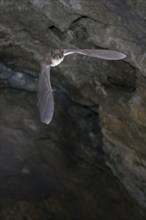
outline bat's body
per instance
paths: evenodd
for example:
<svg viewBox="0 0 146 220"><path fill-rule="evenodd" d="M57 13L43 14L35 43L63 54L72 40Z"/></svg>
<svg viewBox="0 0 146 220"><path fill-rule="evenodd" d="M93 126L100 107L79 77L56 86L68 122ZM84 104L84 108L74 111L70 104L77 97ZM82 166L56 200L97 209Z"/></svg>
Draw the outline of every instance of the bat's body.
<svg viewBox="0 0 146 220"><path fill-rule="evenodd" d="M42 62L42 68L41 73L39 77L38 96L38 105L41 121L42 122L46 124L50 123L52 119L54 110L54 105L53 92L50 81L50 68L58 65L63 61L65 56L73 54L78 54L85 55L91 57L107 60L117 60L125 58L127 56L124 54L119 52L107 50L101 50L83 49L69 49L65 50L51 50L51 52L45 56Z"/></svg>

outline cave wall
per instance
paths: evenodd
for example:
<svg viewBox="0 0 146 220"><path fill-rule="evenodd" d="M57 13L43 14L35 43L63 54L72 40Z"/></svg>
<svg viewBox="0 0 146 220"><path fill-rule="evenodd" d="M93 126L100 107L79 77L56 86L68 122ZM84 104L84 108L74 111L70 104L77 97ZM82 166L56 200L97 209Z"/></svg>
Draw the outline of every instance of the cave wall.
<svg viewBox="0 0 146 220"><path fill-rule="evenodd" d="M104 48L121 51L127 55L126 59L121 61L113 62L104 61L78 56L67 57L59 67L52 69L52 74L51 76L53 85L57 85L63 91L75 102L90 107L94 112L99 105L99 110L100 124L103 136L104 151L106 152L106 162L111 169L124 185L129 192L138 202L141 206L145 206L146 202L145 188L146 166L146 152L145 148L146 140L146 79L145 64L146 60L144 51L146 46L145 37L145 0L135 1L128 0L122 1L111 0L113 1L64 0L55 1L51 0L45 1L30 0L22 1L10 0L1 1L0 49L1 64L1 73L2 85L8 85L14 88L36 92L37 88L37 79L40 69L40 61L49 48Z"/></svg>

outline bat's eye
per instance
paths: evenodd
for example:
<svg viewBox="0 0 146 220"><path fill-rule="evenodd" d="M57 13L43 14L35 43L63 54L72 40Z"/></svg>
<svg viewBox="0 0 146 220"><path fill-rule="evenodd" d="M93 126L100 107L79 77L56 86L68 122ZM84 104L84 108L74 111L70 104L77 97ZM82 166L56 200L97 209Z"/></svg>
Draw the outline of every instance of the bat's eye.
<svg viewBox="0 0 146 220"><path fill-rule="evenodd" d="M55 59L60 59L60 55L58 54L56 54L55 57Z"/></svg>

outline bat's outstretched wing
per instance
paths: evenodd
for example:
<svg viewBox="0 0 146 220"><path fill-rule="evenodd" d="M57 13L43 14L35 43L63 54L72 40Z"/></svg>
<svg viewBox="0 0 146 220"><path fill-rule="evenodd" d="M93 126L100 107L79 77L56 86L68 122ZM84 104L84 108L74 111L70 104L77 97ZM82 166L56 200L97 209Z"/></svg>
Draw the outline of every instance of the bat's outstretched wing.
<svg viewBox="0 0 146 220"><path fill-rule="evenodd" d="M49 124L51 121L53 116L54 110L54 103L53 92L50 81L50 66L43 64L42 67L41 73L39 77L38 92L38 105L41 121L42 122L46 124Z"/></svg>
<svg viewBox="0 0 146 220"><path fill-rule="evenodd" d="M94 49L96 50L92 49L64 49L64 56L65 56L76 53L76 54L80 54L85 55L91 57L102 59L109 60L117 60L122 59L126 57L126 55L120 52L108 50L100 49Z"/></svg>

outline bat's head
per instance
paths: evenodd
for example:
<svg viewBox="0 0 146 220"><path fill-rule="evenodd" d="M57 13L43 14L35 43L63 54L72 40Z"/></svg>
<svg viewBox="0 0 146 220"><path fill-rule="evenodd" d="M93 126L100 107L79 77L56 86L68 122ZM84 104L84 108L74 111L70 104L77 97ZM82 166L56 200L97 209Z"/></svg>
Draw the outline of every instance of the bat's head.
<svg viewBox="0 0 146 220"><path fill-rule="evenodd" d="M51 65L49 66L56 66L60 64L63 60L64 58L64 54L63 50L59 49L54 49L56 50L51 50Z"/></svg>

